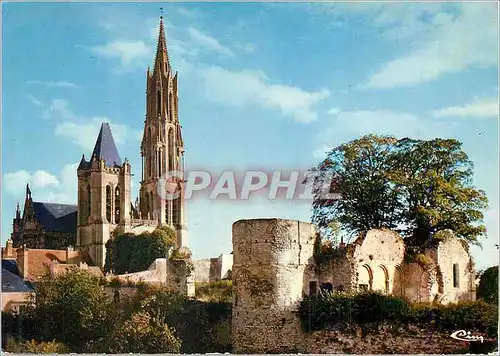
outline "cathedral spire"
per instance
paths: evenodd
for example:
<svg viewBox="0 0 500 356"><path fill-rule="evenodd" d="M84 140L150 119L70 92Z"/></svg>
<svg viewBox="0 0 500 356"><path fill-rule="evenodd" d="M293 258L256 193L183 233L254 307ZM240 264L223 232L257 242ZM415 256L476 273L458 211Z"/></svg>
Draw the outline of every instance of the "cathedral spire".
<svg viewBox="0 0 500 356"><path fill-rule="evenodd" d="M154 70L155 72L159 69L163 70L166 73L170 67L167 45L166 44L166 39L163 20L163 16L160 16L160 23L158 39Z"/></svg>

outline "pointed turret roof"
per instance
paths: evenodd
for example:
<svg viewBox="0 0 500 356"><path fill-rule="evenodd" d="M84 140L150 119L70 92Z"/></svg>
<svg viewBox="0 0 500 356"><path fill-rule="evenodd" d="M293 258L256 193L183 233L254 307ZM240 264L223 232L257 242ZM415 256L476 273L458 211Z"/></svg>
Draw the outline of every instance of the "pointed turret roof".
<svg viewBox="0 0 500 356"><path fill-rule="evenodd" d="M166 43L166 39L163 20L163 16L161 16L160 19L160 23L158 39L156 56L155 59L155 64L154 69L156 70L157 69L157 65L160 64L166 63L168 68L170 65L167 46Z"/></svg>
<svg viewBox="0 0 500 356"><path fill-rule="evenodd" d="M106 166L112 167L115 165L121 166L122 164L121 160L112 135L110 127L108 123L102 123L100 131L93 151L92 156L97 158L106 160Z"/></svg>

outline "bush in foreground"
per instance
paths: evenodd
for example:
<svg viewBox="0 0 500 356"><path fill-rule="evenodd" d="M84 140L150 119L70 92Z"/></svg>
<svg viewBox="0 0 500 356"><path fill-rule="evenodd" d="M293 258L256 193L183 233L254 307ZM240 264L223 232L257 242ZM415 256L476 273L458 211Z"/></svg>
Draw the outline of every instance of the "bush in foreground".
<svg viewBox="0 0 500 356"><path fill-rule="evenodd" d="M331 293L323 293L312 296L306 296L301 303L299 310L303 326L306 331L324 330L336 326L349 326L355 324L363 326L384 323L388 322L396 326L415 324L427 327L432 323L436 329L453 331L462 329L473 330L486 333L489 337L496 337L498 328L498 310L497 306L480 301L443 305L409 304L401 298L374 293L351 294Z"/></svg>

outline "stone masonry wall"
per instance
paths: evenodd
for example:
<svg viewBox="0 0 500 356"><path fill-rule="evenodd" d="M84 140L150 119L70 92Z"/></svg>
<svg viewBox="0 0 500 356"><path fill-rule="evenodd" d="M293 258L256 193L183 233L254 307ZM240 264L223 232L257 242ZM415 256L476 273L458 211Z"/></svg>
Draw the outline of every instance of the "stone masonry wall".
<svg viewBox="0 0 500 356"><path fill-rule="evenodd" d="M442 273L443 287L443 302L456 301L464 301L475 300L475 293L473 263L472 258L462 242L459 240L450 236L439 243L436 253L437 265ZM457 264L458 274L458 285L454 285L454 265Z"/></svg>
<svg viewBox="0 0 500 356"><path fill-rule="evenodd" d="M308 265L313 263L314 227L310 224L292 220L272 219L257 219L255 220L240 220L233 224L233 287L235 291L235 297L233 301L232 331L233 339L233 353L244 353L295 352L301 343L302 335L299 317L294 313L305 291L304 274Z"/></svg>

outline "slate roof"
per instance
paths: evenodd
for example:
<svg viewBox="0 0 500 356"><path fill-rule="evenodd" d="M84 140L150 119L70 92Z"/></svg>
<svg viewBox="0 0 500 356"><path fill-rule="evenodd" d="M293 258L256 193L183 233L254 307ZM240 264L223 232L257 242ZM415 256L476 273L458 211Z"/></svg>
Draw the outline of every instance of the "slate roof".
<svg viewBox="0 0 500 356"><path fill-rule="evenodd" d="M22 277L19 275L19 271L15 260L2 260L2 293L9 292L32 292L34 289L33 285L28 281L24 281Z"/></svg>
<svg viewBox="0 0 500 356"><path fill-rule="evenodd" d="M45 231L50 232L55 232L68 233L76 235L77 223L77 215L78 207L75 205L62 204L38 202L34 202L33 207L36 219L41 223Z"/></svg>
<svg viewBox="0 0 500 356"><path fill-rule="evenodd" d="M112 135L110 127L108 123L102 123L101 127L94 149L91 157L95 156L100 159L106 159L106 166L110 167L114 167L116 165L121 166L122 164L121 160Z"/></svg>

